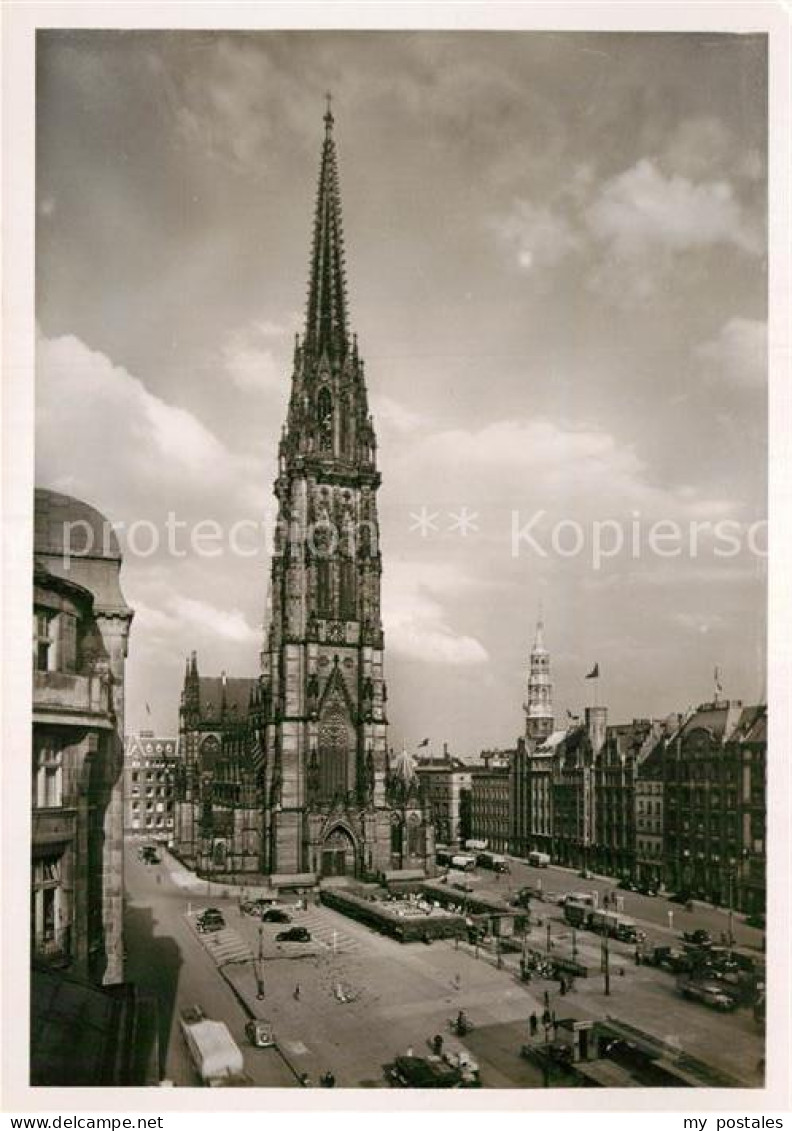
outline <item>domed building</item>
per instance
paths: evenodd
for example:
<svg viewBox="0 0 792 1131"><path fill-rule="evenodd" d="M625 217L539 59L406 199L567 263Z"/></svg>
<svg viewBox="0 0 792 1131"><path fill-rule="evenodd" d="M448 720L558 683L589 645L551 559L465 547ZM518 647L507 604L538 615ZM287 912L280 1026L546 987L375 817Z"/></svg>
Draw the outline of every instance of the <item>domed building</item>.
<svg viewBox="0 0 792 1131"><path fill-rule="evenodd" d="M110 523L99 511L82 501L50 490L35 490L33 662L31 944L34 962L57 966L102 985L123 981L123 765L125 666L132 612L120 588L121 550Z"/></svg>

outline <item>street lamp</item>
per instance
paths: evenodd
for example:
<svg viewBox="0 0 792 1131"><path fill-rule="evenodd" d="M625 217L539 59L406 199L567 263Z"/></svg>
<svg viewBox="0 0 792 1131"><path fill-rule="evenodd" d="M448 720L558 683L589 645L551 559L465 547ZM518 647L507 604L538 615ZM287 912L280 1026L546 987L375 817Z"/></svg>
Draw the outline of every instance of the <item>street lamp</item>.
<svg viewBox="0 0 792 1131"><path fill-rule="evenodd" d="M260 924L258 928L258 952L256 973L257 987L257 999L262 1000L265 996L265 991L263 977L263 925Z"/></svg>

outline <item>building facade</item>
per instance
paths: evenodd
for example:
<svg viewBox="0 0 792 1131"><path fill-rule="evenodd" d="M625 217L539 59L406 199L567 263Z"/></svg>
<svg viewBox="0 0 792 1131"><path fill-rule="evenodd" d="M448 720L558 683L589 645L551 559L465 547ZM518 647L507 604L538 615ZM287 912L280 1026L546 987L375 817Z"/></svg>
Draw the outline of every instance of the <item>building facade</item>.
<svg viewBox="0 0 792 1131"><path fill-rule="evenodd" d="M146 838L172 842L174 834L174 793L177 738L156 736L153 731L141 731L138 735L126 735L124 770L124 832L127 839Z"/></svg>
<svg viewBox="0 0 792 1131"><path fill-rule="evenodd" d="M230 875L259 872L263 800L259 773L253 751L254 729L250 722L261 692L256 678L200 676L197 656L194 651L187 662L179 714L178 758L174 779L174 847L179 856L200 872Z"/></svg>
<svg viewBox="0 0 792 1131"><path fill-rule="evenodd" d="M132 613L120 588L121 551L107 519L88 504L53 491L35 490L33 656L31 934L33 960L66 967L71 974L101 985L123 981L123 765L125 664Z"/></svg>
<svg viewBox="0 0 792 1131"><path fill-rule="evenodd" d="M469 796L471 788L471 766L450 754L444 745L443 756L438 758L427 757L418 759L415 768L420 781L428 813L434 827L436 841L445 845L456 847L472 836L470 815Z"/></svg>
<svg viewBox="0 0 792 1131"><path fill-rule="evenodd" d="M470 769L470 809L471 839L486 841L490 850L499 853L510 852L510 791L512 751L484 751L481 756L483 765L473 765Z"/></svg>
<svg viewBox="0 0 792 1131"><path fill-rule="evenodd" d="M646 885L658 891L665 887L665 875L663 845L664 752L667 739L662 737L638 767L635 778L635 879L641 885Z"/></svg>
<svg viewBox="0 0 792 1131"><path fill-rule="evenodd" d="M765 836L766 706L744 707L740 701L719 700L699 706L664 750L664 849L667 886L695 898L755 914L764 914L766 850Z"/></svg>

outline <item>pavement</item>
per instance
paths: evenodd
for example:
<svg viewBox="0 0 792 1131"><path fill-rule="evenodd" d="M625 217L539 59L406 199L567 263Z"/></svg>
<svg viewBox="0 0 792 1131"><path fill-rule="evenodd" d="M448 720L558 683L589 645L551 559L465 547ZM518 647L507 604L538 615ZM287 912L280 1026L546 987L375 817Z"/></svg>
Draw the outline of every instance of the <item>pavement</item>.
<svg viewBox="0 0 792 1131"><path fill-rule="evenodd" d="M660 969L634 966L633 947L611 943L612 977L607 996L600 968L600 938L583 931L575 932L580 958L591 965L592 977L576 979L575 990L562 998L557 983L538 978L527 984L519 978L519 954L496 955L454 942L400 944L324 906L286 907L294 925L308 927L313 944L269 944L283 924L264 925L262 960L258 962L259 921L240 912L238 899L215 894L199 901L192 890L172 880L169 857L159 867L160 883L137 860L127 866L131 915L150 916L157 926L156 936L138 930L130 936L130 951L139 948L138 969L143 970L146 946L168 947L174 954L168 973L175 981L166 1069L178 1085L187 1082L175 1005L201 1003L208 1015L225 1020L245 1052L246 1068L260 1086L291 1086L305 1072L313 1084L330 1069L340 1087L384 1087L386 1066L398 1055L423 1054L435 1033L449 1037L450 1022L463 1008L474 1029L460 1042L478 1062L484 1087L519 1088L543 1086L540 1069L519 1055L528 1038L528 1018L545 1008L545 994L558 1018L615 1016L753 1086L762 1083L756 1068L764 1047L749 1011L723 1015L680 997L673 977ZM243 1037L246 1017L259 1015L272 1021L280 1050L252 1050ZM190 926L196 910L210 904L222 909L228 927L216 944ZM553 947L571 950L571 931L553 904L537 904L545 921L549 917ZM541 870L546 887L584 891L596 881L582 881L561 870ZM516 864L510 877L484 877L480 883L502 898L527 881ZM646 899L653 917L645 920L662 938L668 930L665 901ZM528 940L537 950L546 948L546 925L532 928ZM710 910L689 912L691 927L707 924ZM636 918L641 905L626 912ZM538 870L525 868L534 881Z"/></svg>

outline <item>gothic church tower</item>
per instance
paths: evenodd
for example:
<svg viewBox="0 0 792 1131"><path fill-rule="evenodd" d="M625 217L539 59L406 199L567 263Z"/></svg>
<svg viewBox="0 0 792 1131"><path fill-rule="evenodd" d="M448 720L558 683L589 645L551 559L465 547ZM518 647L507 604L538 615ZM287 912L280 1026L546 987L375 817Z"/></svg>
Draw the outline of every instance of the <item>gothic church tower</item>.
<svg viewBox="0 0 792 1131"><path fill-rule="evenodd" d="M412 856L391 850L408 842L395 827L406 818L388 802L386 690L383 673L383 636L380 607L381 560L377 503L380 476L376 464L376 440L357 343L349 325L339 184L332 114L328 105L315 216L305 330L295 343L290 403L279 447L279 466L274 488L280 514L271 570L262 674L266 711L261 743L264 822L261 869L269 874L367 875L396 868L423 867L432 842L421 813L411 815L421 834L411 836Z"/></svg>

